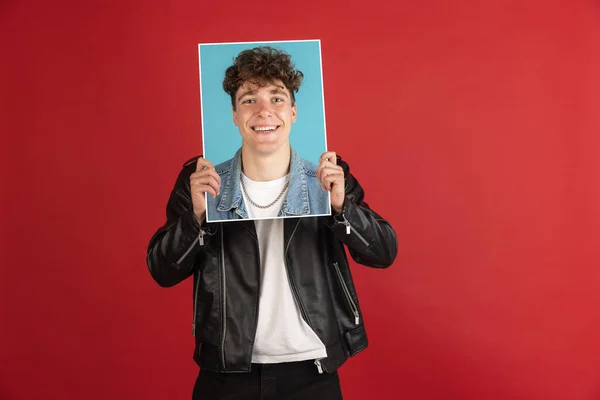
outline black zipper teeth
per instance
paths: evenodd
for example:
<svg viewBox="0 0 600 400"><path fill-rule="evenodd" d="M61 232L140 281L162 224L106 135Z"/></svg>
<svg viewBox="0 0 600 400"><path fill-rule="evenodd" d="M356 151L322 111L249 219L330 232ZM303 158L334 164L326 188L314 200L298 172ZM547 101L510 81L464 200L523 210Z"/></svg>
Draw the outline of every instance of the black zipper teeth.
<svg viewBox="0 0 600 400"><path fill-rule="evenodd" d="M222 325L223 327L221 341L221 360L223 369L227 368L226 367L225 358L225 346L226 324L226 280L224 258L223 233L222 229L220 231L219 229L220 235L221 270L222 276Z"/></svg>
<svg viewBox="0 0 600 400"><path fill-rule="evenodd" d="M258 282L258 287L256 299L256 304L257 312L259 307L260 302L261 282L261 274L260 272L261 268L260 261L260 257L259 255L258 266L259 277ZM255 316L254 325L254 336L252 342L250 355L251 355L255 344L256 334L257 329L258 325L258 311ZM258 239L253 237L256 243L257 248L255 249L257 250L255 254L259 254L260 252L259 248Z"/></svg>
<svg viewBox="0 0 600 400"><path fill-rule="evenodd" d="M180 264L187 256L191 251L197 242L199 242L199 238L196 238L192 243L185 253L183 254L177 262L177 264Z"/></svg>
<svg viewBox="0 0 600 400"><path fill-rule="evenodd" d="M196 280L196 284L194 296L194 302L193 309L194 313L193 318L193 323L192 330L193 336L195 336L196 330L196 324L197 302L200 280L201 273L199 271Z"/></svg>
<svg viewBox="0 0 600 400"><path fill-rule="evenodd" d="M352 311L356 318L357 316L358 318L358 310L354 302L351 297L350 293L345 283L337 262L334 262L334 267L339 280L348 302Z"/></svg>
<svg viewBox="0 0 600 400"><path fill-rule="evenodd" d="M362 241L363 244L367 247L369 246L369 242L353 227L344 215L344 220L346 225L347 223L347 226L351 227L351 232L354 232L358 238Z"/></svg>
<svg viewBox="0 0 600 400"><path fill-rule="evenodd" d="M194 337L195 337L196 331L196 324L197 300L199 288L201 272L198 272L194 296L194 302L193 307L194 313L193 317L192 332ZM199 245L202 245L201 241L205 233L204 230L200 229L198 240ZM195 243L195 240L192 244L192 245L186 254L187 255Z"/></svg>

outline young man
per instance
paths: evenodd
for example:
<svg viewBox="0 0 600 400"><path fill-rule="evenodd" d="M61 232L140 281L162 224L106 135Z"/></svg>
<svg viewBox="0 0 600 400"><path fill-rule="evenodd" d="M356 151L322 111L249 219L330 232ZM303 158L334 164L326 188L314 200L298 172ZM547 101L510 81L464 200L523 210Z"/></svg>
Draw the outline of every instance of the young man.
<svg viewBox="0 0 600 400"><path fill-rule="evenodd" d="M337 370L346 360L364 349L368 342L344 246L357 263L376 268L386 268L392 264L397 254L396 234L390 224L365 203L363 189L350 171L348 164L333 152L323 153L316 168L300 159L290 146L289 135L297 114L294 93L299 88L302 74L293 67L289 55L267 46L242 52L225 74L224 90L232 96L233 118L241 134L243 146L233 159L216 167L204 158L195 158L184 165L167 204L167 221L150 240L147 261L150 272L160 286L172 286L192 276L194 280L193 329L196 339L194 359L201 368L193 393L193 399L342 399ZM307 212L329 190L332 215L294 218ZM206 219L207 212L245 214L257 220L209 223Z"/></svg>

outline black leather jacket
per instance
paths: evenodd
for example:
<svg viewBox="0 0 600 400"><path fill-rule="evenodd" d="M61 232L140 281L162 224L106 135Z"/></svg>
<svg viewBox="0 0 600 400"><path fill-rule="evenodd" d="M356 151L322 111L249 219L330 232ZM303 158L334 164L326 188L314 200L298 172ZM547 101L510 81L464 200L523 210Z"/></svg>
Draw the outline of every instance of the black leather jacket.
<svg viewBox="0 0 600 400"><path fill-rule="evenodd" d="M194 285L193 302L193 330L196 340L194 359L202 369L223 372L245 372L250 370L253 346L257 323L260 280L259 251L254 221L204 223L201 227L195 220L191 201L189 178L196 168L195 158L184 164L166 206L166 222L151 238L147 253L147 265L154 280L163 287L170 287L193 275ZM371 209L363 200L364 194L362 187L350 173L348 164L338 156L338 164L344 168L346 195L342 214L331 216L288 218L284 219L284 243L286 267L292 291L300 307L303 318L326 346L328 357L320 361L319 368L332 373L350 357L366 348L368 341L344 246L356 263L375 268L386 268L392 264L397 254L397 240L395 232L389 223Z"/></svg>

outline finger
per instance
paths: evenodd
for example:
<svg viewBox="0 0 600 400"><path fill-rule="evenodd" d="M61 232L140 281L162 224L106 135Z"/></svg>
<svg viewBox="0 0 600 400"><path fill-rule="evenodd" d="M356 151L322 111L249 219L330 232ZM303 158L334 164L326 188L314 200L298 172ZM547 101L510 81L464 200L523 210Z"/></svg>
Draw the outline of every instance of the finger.
<svg viewBox="0 0 600 400"><path fill-rule="evenodd" d="M212 177L215 181L217 185L217 187L220 187L221 183L221 179L220 175L213 169L208 169L204 170L202 169L199 171L195 172L190 175L190 180L208 177Z"/></svg>
<svg viewBox="0 0 600 400"><path fill-rule="evenodd" d="M220 186L216 179L213 177L211 177L211 178L208 183L208 184L213 190L216 195L218 195L220 192Z"/></svg>
<svg viewBox="0 0 600 400"><path fill-rule="evenodd" d="M208 185L206 185L204 191L206 193L210 194L213 198L214 199L218 195L216 191L212 186Z"/></svg>
<svg viewBox="0 0 600 400"><path fill-rule="evenodd" d="M197 159L196 171L198 172L200 171L214 168L211 162L206 159L202 157L201 157Z"/></svg>
<svg viewBox="0 0 600 400"><path fill-rule="evenodd" d="M204 171L203 175L211 178L214 180L215 186L216 188L220 188L221 182L221 178L219 174L213 169L209 169Z"/></svg>
<svg viewBox="0 0 600 400"><path fill-rule="evenodd" d="M209 170L210 174L208 175L212 178L211 185L214 187L218 195L220 192L221 182L221 178L219 174L218 175L214 169L211 170Z"/></svg>
<svg viewBox="0 0 600 400"><path fill-rule="evenodd" d="M217 190L218 190L220 186L218 182L218 176L216 177L212 175L199 175L195 176L190 179L190 185L193 187L197 185L210 185Z"/></svg>
<svg viewBox="0 0 600 400"><path fill-rule="evenodd" d="M343 169L340 167L330 163L326 162L326 164L324 164L320 167L320 171L317 172L317 176L319 180L320 182L324 176L334 174L343 174Z"/></svg>
<svg viewBox="0 0 600 400"><path fill-rule="evenodd" d="M202 196L206 193L209 193L214 199L217 195L216 191L211 185L207 184L200 184L200 183L196 185L191 189L192 193Z"/></svg>
<svg viewBox="0 0 600 400"><path fill-rule="evenodd" d="M316 176L318 181L322 184L323 172L326 167L324 166L325 161L322 161L319 165L316 172Z"/></svg>
<svg viewBox="0 0 600 400"><path fill-rule="evenodd" d="M330 190L332 185L336 183L340 183L343 182L343 174L336 170L332 169L331 169L329 173L327 170L324 170L323 176L321 180L320 181L322 185L325 190Z"/></svg>
<svg viewBox="0 0 600 400"><path fill-rule="evenodd" d="M329 175L324 178L322 182L322 185L325 190L331 191L336 185L337 184L341 184L341 180L339 176L333 175Z"/></svg>
<svg viewBox="0 0 600 400"><path fill-rule="evenodd" d="M343 175L343 171L341 168L334 166L330 166L332 167L326 167L322 168L321 172L321 176L322 178L328 175Z"/></svg>
<svg viewBox="0 0 600 400"><path fill-rule="evenodd" d="M321 180L322 176L324 170L332 169L340 169L338 170L343 171L340 167L333 163L329 161L325 160L323 160L319 165L317 169L316 174L318 179Z"/></svg>
<svg viewBox="0 0 600 400"><path fill-rule="evenodd" d="M319 161L321 164L323 161L327 161L330 162L334 164L337 164L337 157L336 153L332 151L328 151L328 152L323 153L320 158Z"/></svg>
<svg viewBox="0 0 600 400"><path fill-rule="evenodd" d="M325 151L321 156L319 160L320 162L326 159L330 159L334 157L336 153L332 151Z"/></svg>
<svg viewBox="0 0 600 400"><path fill-rule="evenodd" d="M321 159L319 166L322 167L337 167L337 158L335 157L331 157L327 158L328 157Z"/></svg>
<svg viewBox="0 0 600 400"><path fill-rule="evenodd" d="M328 161L333 164L336 165L337 165L337 155L336 153L332 153L334 154L330 157L328 157Z"/></svg>
<svg viewBox="0 0 600 400"><path fill-rule="evenodd" d="M220 194L220 186L219 182L220 180L218 175L209 174L207 175L201 175L196 177L192 179L191 183L190 183L192 190L197 190L197 187L200 186L205 188L207 186L211 188L210 194L214 193L213 198Z"/></svg>

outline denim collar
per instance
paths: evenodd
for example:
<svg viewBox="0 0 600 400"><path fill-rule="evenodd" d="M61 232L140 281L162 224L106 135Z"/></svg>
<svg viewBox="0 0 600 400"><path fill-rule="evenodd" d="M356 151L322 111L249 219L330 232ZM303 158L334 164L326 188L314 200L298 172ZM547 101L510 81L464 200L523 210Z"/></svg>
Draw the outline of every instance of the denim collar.
<svg viewBox="0 0 600 400"><path fill-rule="evenodd" d="M305 215L310 214L308 191L306 173L303 159L298 154L292 147L291 150L290 173L290 182L286 196L278 216L299 215ZM226 175L223 187L221 199L217 208L218 211L225 212L235 209L236 214L245 219L248 217L241 190L241 184L240 180L242 160L241 158L242 152L241 147L230 161L231 162L225 164L225 168L217 173Z"/></svg>

